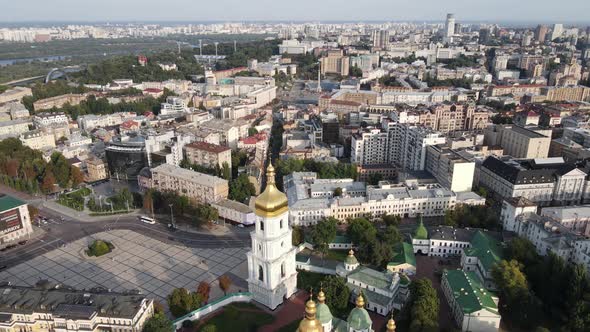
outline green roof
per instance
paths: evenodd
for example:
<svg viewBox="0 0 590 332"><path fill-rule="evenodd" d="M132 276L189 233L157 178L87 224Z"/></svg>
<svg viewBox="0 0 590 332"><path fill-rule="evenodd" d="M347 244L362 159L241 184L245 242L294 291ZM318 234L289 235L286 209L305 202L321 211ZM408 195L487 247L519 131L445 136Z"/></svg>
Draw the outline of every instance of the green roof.
<svg viewBox="0 0 590 332"><path fill-rule="evenodd" d="M416 260L412 244L404 242L400 242L394 246L394 256L387 266L395 266L403 264L409 264L416 267Z"/></svg>
<svg viewBox="0 0 590 332"><path fill-rule="evenodd" d="M479 230L474 234L474 235L471 241L471 247L465 249L466 256L477 257L481 262L486 271L490 271L494 264L498 263L502 258L502 249L500 246L499 242L488 235Z"/></svg>
<svg viewBox="0 0 590 332"><path fill-rule="evenodd" d="M414 233L413 239L428 239L428 232L426 228L423 223L422 217L420 217L420 222Z"/></svg>
<svg viewBox="0 0 590 332"><path fill-rule="evenodd" d="M367 330L372 326L372 321L366 309L362 308L355 307L350 313L346 321L353 330Z"/></svg>
<svg viewBox="0 0 590 332"><path fill-rule="evenodd" d="M333 319L333 317L329 308L325 303L319 303L316 308L316 316L319 321L323 324L327 323Z"/></svg>
<svg viewBox="0 0 590 332"><path fill-rule="evenodd" d="M484 309L493 313L498 314L498 308L492 297L492 295L482 284L476 273L473 271L453 270L445 270L443 274L443 279L446 279L451 289L453 296L461 308L463 313L469 314Z"/></svg>
<svg viewBox="0 0 590 332"><path fill-rule="evenodd" d="M23 201L14 197L7 195L0 195L0 212L2 212L13 209L22 205L23 205L27 204Z"/></svg>
<svg viewBox="0 0 590 332"><path fill-rule="evenodd" d="M376 288L384 289L388 289L391 284L392 279L392 275L386 272L382 272L378 271L365 267L361 267L349 274L347 278L353 279Z"/></svg>

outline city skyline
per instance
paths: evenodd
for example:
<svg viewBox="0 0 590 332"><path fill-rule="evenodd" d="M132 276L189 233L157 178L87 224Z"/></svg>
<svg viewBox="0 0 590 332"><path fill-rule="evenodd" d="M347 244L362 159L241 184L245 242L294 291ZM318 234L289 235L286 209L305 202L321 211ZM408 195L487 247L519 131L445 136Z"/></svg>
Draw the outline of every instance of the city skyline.
<svg viewBox="0 0 590 332"><path fill-rule="evenodd" d="M530 0L520 1L519 8L527 8L526 18L522 18L522 11L509 11L513 3L507 0L473 3L462 0L441 4L433 0L411 3L396 1L373 0L344 4L331 0L319 3L308 0L302 0L295 6L264 0L251 0L246 3L236 0L220 0L212 4L198 4L185 0L171 0L164 3L132 0L122 2L107 0L97 3L90 3L83 6L72 0L59 0L48 3L36 0L25 0L3 4L3 10L0 14L0 23L25 22L126 22L130 21L143 22L175 22L184 21L211 22L234 21L306 21L336 21L340 22L371 21L399 21L404 22L443 21L447 12L455 13L458 21L469 22L529 22L550 23L554 22L573 23L589 23L590 19L585 14L590 11L590 3L579 0L570 0L556 8L547 3Z"/></svg>

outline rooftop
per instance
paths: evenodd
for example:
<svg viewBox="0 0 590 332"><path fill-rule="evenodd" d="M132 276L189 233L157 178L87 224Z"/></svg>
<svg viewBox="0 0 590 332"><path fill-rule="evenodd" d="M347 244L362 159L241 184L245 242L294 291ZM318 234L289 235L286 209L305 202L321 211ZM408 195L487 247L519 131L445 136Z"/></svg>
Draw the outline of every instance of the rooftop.
<svg viewBox="0 0 590 332"><path fill-rule="evenodd" d="M27 204L25 202L21 200L11 196L3 194L0 194L0 212L2 212L13 209L22 205L23 205Z"/></svg>
<svg viewBox="0 0 590 332"><path fill-rule="evenodd" d="M185 148L196 149L206 151L212 153L219 153L231 150L229 147L222 146L205 142L194 142L185 146L187 147Z"/></svg>
<svg viewBox="0 0 590 332"><path fill-rule="evenodd" d="M154 178L156 173L164 174L172 177L177 178L196 183L203 185L211 186L227 184L227 180L221 179L221 178L201 173L186 169L176 166L168 164L162 164L152 169L152 174L154 174Z"/></svg>
<svg viewBox="0 0 590 332"><path fill-rule="evenodd" d="M146 299L144 295L131 295L119 293L81 291L64 288L58 288L47 289L12 286L0 287L0 312L7 313L17 313L50 312L57 316L68 318L89 318L95 313L101 316L128 318L133 318Z"/></svg>
<svg viewBox="0 0 590 332"><path fill-rule="evenodd" d="M452 294L464 313L470 314L484 309L493 313L498 314L498 308L491 294L481 283L475 272L471 271L466 272L461 270L445 270L443 274L443 279L446 279L451 289Z"/></svg>

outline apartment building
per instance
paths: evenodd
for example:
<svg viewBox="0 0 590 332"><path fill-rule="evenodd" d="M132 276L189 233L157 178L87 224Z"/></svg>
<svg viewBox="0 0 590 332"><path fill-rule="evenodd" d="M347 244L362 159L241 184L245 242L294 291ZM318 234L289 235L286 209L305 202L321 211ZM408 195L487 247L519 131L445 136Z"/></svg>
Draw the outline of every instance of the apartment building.
<svg viewBox="0 0 590 332"><path fill-rule="evenodd" d="M10 121L0 122L0 137L4 138L11 137L17 137L22 134L28 131L32 128L33 124L30 119L19 119Z"/></svg>
<svg viewBox="0 0 590 332"><path fill-rule="evenodd" d="M160 191L171 191L181 195L186 196L194 203L213 203L227 198L229 189L228 185L228 181L217 177L192 171L168 164L163 164L159 166L151 169L151 186Z"/></svg>
<svg viewBox="0 0 590 332"><path fill-rule="evenodd" d="M443 144L447 140L436 132L427 128L386 121L381 124L383 129L369 128L360 133L353 134L351 142L351 162L360 165L394 164L403 169L414 170L424 170L426 159L426 147L430 145Z"/></svg>
<svg viewBox="0 0 590 332"><path fill-rule="evenodd" d="M545 98L546 101L590 101L590 88L583 86L565 86L563 87L544 87L541 89L541 93Z"/></svg>
<svg viewBox="0 0 590 332"><path fill-rule="evenodd" d="M111 114L103 115L96 115L92 114L80 116L78 117L77 121L80 129L87 131L91 130L98 127L104 127L117 126L130 119L136 118L138 116L134 113L130 112L119 112Z"/></svg>
<svg viewBox="0 0 590 332"><path fill-rule="evenodd" d="M44 288L24 287L5 285L0 288L0 330L8 332L25 331L38 331L42 332L63 331L97 331L141 332L146 321L154 314L153 300L148 299L143 295L132 295L110 292L101 292L83 291L54 286L48 289Z"/></svg>
<svg viewBox="0 0 590 332"><path fill-rule="evenodd" d="M37 128L49 126L55 124L62 124L69 125L69 118L66 114L62 112L58 112L54 113L45 112L43 113L37 113L33 118L33 123Z"/></svg>
<svg viewBox="0 0 590 332"><path fill-rule="evenodd" d="M429 145L426 150L426 165L425 170L434 176L440 184L454 192L462 192L471 191L475 172L475 162L467 158L456 151L440 145Z"/></svg>
<svg viewBox="0 0 590 332"><path fill-rule="evenodd" d="M108 168L106 163L102 159L96 158L90 158L85 161L86 162L87 172L88 173L87 178L87 182L94 182L106 179L108 178Z"/></svg>
<svg viewBox="0 0 590 332"><path fill-rule="evenodd" d="M44 99L37 100L33 105L35 111L45 110L55 108L60 108L67 104L74 106L79 105L82 101L86 100L87 96L82 94L64 94L66 95L61 95Z"/></svg>
<svg viewBox="0 0 590 332"><path fill-rule="evenodd" d="M0 104L9 102L18 101L16 102L21 101L23 97L32 95L32 91L30 88L26 87L14 87L14 88L7 90L4 92L0 94Z"/></svg>
<svg viewBox="0 0 590 332"><path fill-rule="evenodd" d="M190 163L200 165L209 168L214 169L218 167L223 168L225 162L230 169L232 168L231 159L231 150L229 147L212 144L204 142L193 142L193 143L185 145L185 157Z"/></svg>
<svg viewBox="0 0 590 332"><path fill-rule="evenodd" d="M54 134L50 133L47 133L43 131L39 130L33 130L24 133L20 135L20 139L23 144L24 145L36 150L41 150L45 148L54 148L56 147Z"/></svg>
<svg viewBox="0 0 590 332"><path fill-rule="evenodd" d="M441 132L448 132L466 130L481 130L487 127L492 113L489 109L481 107L476 107L475 105L467 103L463 104L442 103L433 106L426 112L420 113L418 122L419 124Z"/></svg>

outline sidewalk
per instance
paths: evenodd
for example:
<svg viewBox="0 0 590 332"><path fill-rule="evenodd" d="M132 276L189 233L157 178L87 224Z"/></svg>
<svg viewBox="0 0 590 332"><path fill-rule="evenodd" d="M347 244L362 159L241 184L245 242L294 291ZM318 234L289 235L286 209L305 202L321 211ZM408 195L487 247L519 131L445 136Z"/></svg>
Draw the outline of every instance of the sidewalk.
<svg viewBox="0 0 590 332"><path fill-rule="evenodd" d="M132 210L128 213L114 214L102 216L92 216L86 211L78 211L65 206L58 203L52 200L48 200L46 201L42 201L39 206L67 216L68 217L77 221L88 222L94 222L98 221L111 220L120 216L136 216L141 214L139 209Z"/></svg>

